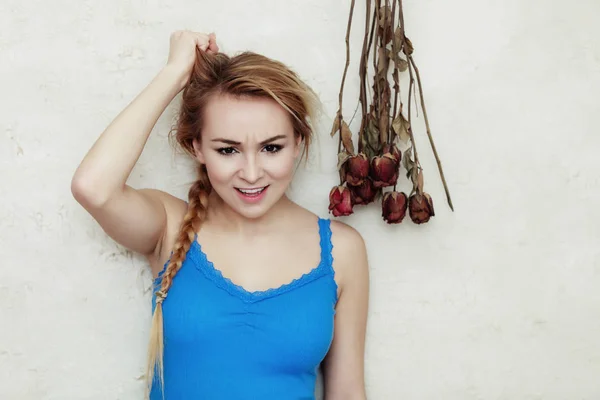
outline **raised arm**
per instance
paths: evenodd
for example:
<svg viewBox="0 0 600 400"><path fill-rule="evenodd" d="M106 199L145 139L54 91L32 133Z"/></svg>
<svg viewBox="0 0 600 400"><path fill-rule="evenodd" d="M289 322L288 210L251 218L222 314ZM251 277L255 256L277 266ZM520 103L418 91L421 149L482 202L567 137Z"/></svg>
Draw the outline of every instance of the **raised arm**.
<svg viewBox="0 0 600 400"><path fill-rule="evenodd" d="M72 179L71 188L74 197L115 241L138 253L150 256L158 251L167 226L168 215L182 206L184 202L164 192L151 189L135 190L125 183L141 154L153 127L170 102L187 84L196 56L196 48L209 52L218 52L214 36L179 30L171 35L169 59L166 65L143 91L116 117L100 136L79 165Z"/></svg>

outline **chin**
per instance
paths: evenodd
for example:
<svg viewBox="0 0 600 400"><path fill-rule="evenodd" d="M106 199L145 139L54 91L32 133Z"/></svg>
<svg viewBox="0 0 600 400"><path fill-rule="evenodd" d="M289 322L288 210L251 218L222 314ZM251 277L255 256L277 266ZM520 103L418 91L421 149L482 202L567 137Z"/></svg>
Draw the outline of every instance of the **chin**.
<svg viewBox="0 0 600 400"><path fill-rule="evenodd" d="M250 210L243 208L242 209L238 208L234 210L244 218L252 220L261 218L262 217L267 213L269 209L262 209L264 208L254 210Z"/></svg>

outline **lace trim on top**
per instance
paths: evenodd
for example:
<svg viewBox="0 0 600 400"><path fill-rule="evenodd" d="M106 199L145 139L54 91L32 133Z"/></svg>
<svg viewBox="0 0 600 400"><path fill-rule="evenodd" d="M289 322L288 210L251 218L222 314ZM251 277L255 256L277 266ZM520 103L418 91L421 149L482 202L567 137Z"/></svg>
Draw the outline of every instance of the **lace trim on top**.
<svg viewBox="0 0 600 400"><path fill-rule="evenodd" d="M248 291L242 286L236 284L228 278L224 276L220 270L216 268L203 251L196 235L187 256L197 269L207 278L212 281L220 288L248 303L259 301L267 298L271 298L305 285L319 278L331 274L334 290L336 303L338 286L335 280L335 272L333 268L333 259L332 252L333 246L331 238L330 220L318 218L320 241L320 261L316 267L288 283L284 283L278 287L265 290L255 291ZM169 262L168 260L163 269L154 281L159 283Z"/></svg>
<svg viewBox="0 0 600 400"><path fill-rule="evenodd" d="M321 246L320 262L313 269L288 283L283 284L278 287L259 291L248 291L242 286L236 284L222 274L206 256L197 240L192 243L192 247L197 249L189 254L190 259L194 261L194 265L209 279L214 282L217 286L223 289L246 302L250 303L277 296L305 285L332 272L331 237L328 220L319 219L320 248ZM337 284L336 286L336 298L337 296Z"/></svg>

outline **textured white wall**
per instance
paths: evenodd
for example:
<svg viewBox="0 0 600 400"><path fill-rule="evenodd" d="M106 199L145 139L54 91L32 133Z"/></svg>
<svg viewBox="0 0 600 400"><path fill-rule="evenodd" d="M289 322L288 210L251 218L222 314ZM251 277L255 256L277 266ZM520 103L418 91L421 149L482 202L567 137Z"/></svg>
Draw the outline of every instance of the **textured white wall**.
<svg viewBox="0 0 600 400"><path fill-rule="evenodd" d="M431 121L457 211L450 213L423 130L417 131L427 188L434 198L437 215L427 226L385 226L376 205L360 210L346 221L361 231L367 240L372 272L372 289L365 376L370 399L600 399L600 169L596 158L599 147L600 37L598 0L559 1L413 0L405 2L407 31L415 46ZM0 399L140 399L150 313L149 294L150 275L143 260L116 246L70 196L70 179L79 161L108 123L146 85L166 60L169 32L183 28L216 32L224 52L252 49L283 61L298 71L322 97L325 110L311 164L299 173L290 195L311 210L325 217L328 191L335 183L335 142L327 136L335 109L345 54L344 40L349 2L340 0L280 1L48 1L1 0L0 5ZM184 197L192 176L189 162L173 155L165 139L175 109L170 107L160 120L129 182L136 187L156 187ZM344 112L348 117L354 110L358 91L356 70L365 2L358 0L353 36L353 56Z"/></svg>

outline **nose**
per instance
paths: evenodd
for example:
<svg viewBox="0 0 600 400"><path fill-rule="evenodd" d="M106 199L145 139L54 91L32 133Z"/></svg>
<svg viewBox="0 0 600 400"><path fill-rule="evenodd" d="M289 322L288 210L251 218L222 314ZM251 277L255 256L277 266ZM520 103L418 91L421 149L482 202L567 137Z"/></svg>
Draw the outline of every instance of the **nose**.
<svg viewBox="0 0 600 400"><path fill-rule="evenodd" d="M245 159L244 164L240 171L241 178L247 182L251 184L255 183L259 181L263 174L263 170L259 159L256 155L248 155Z"/></svg>

